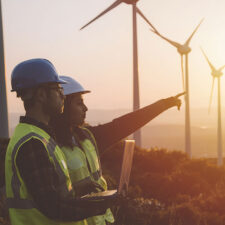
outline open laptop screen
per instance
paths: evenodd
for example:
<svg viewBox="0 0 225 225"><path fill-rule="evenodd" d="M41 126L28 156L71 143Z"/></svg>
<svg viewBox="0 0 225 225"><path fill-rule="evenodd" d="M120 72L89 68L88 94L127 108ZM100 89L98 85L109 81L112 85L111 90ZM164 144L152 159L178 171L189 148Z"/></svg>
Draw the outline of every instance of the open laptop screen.
<svg viewBox="0 0 225 225"><path fill-rule="evenodd" d="M134 140L125 140L125 144L123 158L122 166L121 171L120 179L118 189L118 193L122 195L125 190L125 194L128 190L129 180L131 171L133 158L133 154L134 150L135 142Z"/></svg>
<svg viewBox="0 0 225 225"><path fill-rule="evenodd" d="M119 185L117 190L111 190L100 192L88 194L84 196L81 197L81 199L86 200L95 200L107 198L111 198L116 196L117 194L126 195L128 189L130 174L132 166L133 156L135 141L133 140L125 140L125 145L123 154L123 158L121 170Z"/></svg>

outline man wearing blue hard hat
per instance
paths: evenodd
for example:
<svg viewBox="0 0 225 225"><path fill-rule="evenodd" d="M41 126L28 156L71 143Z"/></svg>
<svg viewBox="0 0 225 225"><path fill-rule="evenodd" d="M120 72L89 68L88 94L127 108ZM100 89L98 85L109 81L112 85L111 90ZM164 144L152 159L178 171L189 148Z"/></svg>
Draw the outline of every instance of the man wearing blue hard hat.
<svg viewBox="0 0 225 225"><path fill-rule="evenodd" d="M61 80L52 63L45 59L30 59L19 64L13 69L11 80L12 88L22 100L24 104L26 115L20 118L20 122L17 126L10 140L7 150L5 162L6 190L7 201L11 223L13 225L33 225L68 224L72 224L76 221L76 224L87 224L84 218L96 215L101 214L109 207L106 201L90 202L86 202L75 198L73 189L64 155L61 150L53 139L54 135L48 125L50 118L63 112L64 101L64 97L62 89L60 85L66 83L62 78Z"/></svg>

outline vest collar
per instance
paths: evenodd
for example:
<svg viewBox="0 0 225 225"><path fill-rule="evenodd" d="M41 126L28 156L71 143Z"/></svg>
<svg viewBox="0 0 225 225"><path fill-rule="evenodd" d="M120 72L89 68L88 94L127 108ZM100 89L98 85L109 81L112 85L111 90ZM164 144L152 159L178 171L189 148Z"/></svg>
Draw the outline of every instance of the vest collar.
<svg viewBox="0 0 225 225"><path fill-rule="evenodd" d="M54 134L51 128L47 125L41 122L36 120L33 118L26 116L21 116L20 119L20 123L25 123L36 126L36 127L40 128L45 131L45 132L49 134L49 136L54 137Z"/></svg>

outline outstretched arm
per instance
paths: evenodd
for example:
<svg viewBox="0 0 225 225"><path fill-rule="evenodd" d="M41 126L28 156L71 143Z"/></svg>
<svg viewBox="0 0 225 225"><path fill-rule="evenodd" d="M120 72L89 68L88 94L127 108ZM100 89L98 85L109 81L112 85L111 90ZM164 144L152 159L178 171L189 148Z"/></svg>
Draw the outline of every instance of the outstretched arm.
<svg viewBox="0 0 225 225"><path fill-rule="evenodd" d="M179 110L182 101L178 98L185 93L182 93L175 96L160 100L152 104L138 110L134 112L129 113L122 116L113 120L112 122L97 126L92 127L88 127L94 135L100 151L100 153L112 145L124 138L128 136L143 126L163 112L172 107L177 106Z"/></svg>

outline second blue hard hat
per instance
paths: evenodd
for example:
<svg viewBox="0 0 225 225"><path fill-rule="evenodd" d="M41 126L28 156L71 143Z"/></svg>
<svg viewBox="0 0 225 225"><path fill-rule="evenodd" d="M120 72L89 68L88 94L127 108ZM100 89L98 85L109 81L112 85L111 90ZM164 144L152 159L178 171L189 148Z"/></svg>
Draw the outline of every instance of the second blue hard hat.
<svg viewBox="0 0 225 225"><path fill-rule="evenodd" d="M84 93L89 93L90 91L83 88L83 86L81 84L71 77L67 76L60 76L60 78L66 81L66 83L62 85L64 91L64 95L68 95L77 93L86 94Z"/></svg>
<svg viewBox="0 0 225 225"><path fill-rule="evenodd" d="M12 72L11 79L12 90L10 91L18 91L22 89L29 88L33 88L46 83L57 83L64 84L67 82L62 79L60 79L58 74L54 66L49 60L40 58L36 58L38 59L33 59L27 60L18 64L14 69Z"/></svg>

